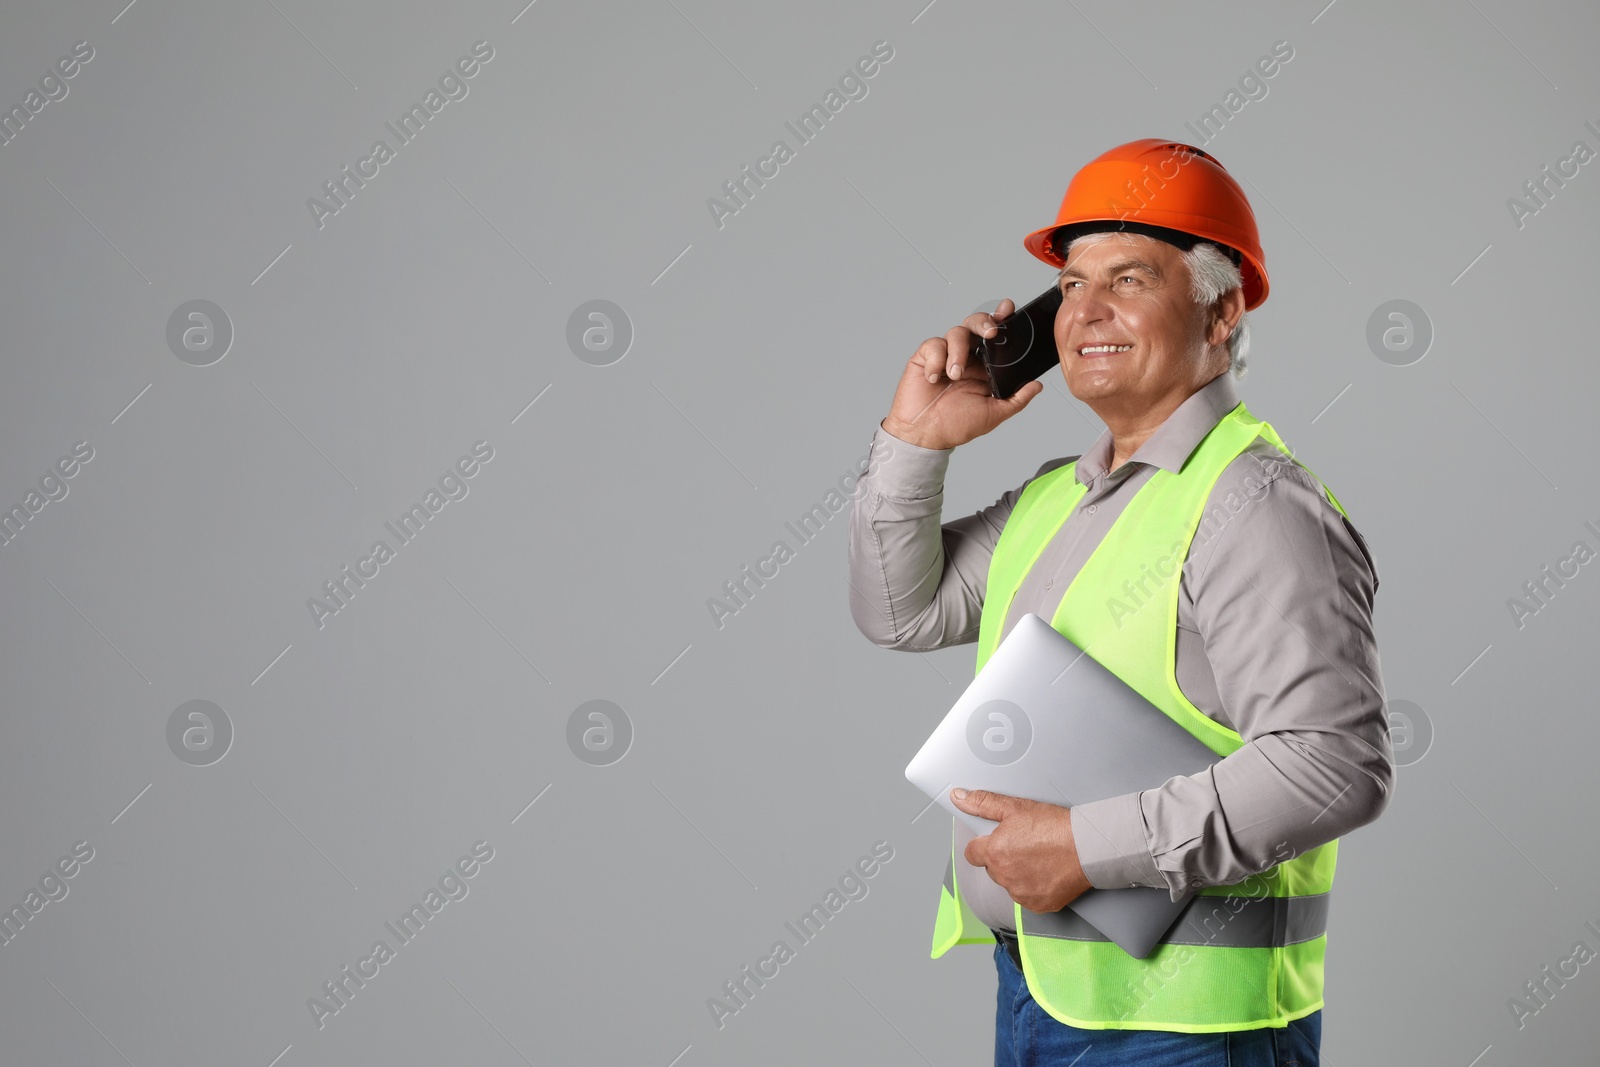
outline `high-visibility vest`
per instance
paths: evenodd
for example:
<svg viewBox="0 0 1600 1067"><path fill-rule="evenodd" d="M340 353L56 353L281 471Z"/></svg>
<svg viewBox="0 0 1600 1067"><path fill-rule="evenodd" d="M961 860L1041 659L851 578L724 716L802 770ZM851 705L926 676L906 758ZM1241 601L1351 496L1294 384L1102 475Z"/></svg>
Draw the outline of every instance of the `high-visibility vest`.
<svg viewBox="0 0 1600 1067"><path fill-rule="evenodd" d="M1078 1028L1210 1032L1283 1026L1322 1007L1327 902L1334 875L1338 840L1334 839L1231 885L1200 887L1155 951L1137 960L1068 910L1041 915L1014 903L1024 975L1033 998L1054 1018ZM1297 463L1271 424L1253 418L1241 402L1210 431L1176 474L1160 468L1137 492L1070 584L1050 623L1222 757L1243 746L1243 737L1200 711L1180 691L1176 676L1176 627L1182 567L1214 485L1225 468L1259 436ZM1031 480L1002 529L992 557L980 623L976 668L980 670L999 642L1000 631L1022 579L1087 490L1076 479L1074 461ZM994 944L995 938L959 894L954 876L955 828L952 822L952 847L935 923L932 957L938 958L955 944ZM1339 500L1323 485L1328 500L1345 516Z"/></svg>

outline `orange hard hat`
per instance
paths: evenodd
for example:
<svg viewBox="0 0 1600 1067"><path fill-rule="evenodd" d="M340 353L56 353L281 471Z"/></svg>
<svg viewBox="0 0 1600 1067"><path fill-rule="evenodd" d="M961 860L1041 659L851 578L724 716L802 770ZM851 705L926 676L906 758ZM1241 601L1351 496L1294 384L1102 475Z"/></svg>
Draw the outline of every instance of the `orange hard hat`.
<svg viewBox="0 0 1600 1067"><path fill-rule="evenodd" d="M1026 235L1024 245L1032 255L1058 268L1065 265L1064 250L1073 238L1091 232L1118 231L1142 234L1170 242L1186 251L1201 239L1217 244L1239 266L1247 311L1257 307L1267 298L1269 283L1254 214L1242 188L1214 157L1191 145L1149 137L1112 148L1088 163L1071 179L1054 223Z"/></svg>

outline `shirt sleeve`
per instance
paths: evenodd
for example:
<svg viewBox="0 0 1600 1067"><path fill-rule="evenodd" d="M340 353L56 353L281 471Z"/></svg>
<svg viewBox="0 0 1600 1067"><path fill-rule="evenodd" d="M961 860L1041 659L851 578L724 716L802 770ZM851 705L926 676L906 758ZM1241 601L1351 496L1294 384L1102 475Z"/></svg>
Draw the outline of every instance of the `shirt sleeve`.
<svg viewBox="0 0 1600 1067"><path fill-rule="evenodd" d="M880 424L873 437L868 466L858 481L849 523L850 609L859 630L877 646L918 653L977 640L990 559L1005 522L1027 482L1006 492L991 506L941 525L944 478L953 449L932 450L901 441ZM1041 473L1062 461L1053 461L1041 467Z"/></svg>
<svg viewBox="0 0 1600 1067"><path fill-rule="evenodd" d="M1085 874L1096 887L1165 884L1176 901L1187 888L1235 883L1375 820L1387 804L1395 774L1372 613L1378 575L1363 538L1326 498L1316 479L1295 463L1276 464L1264 484L1214 534L1191 551L1183 579L1227 720L1246 744L1198 775L1173 777L1161 786L1073 808L1073 830Z"/></svg>

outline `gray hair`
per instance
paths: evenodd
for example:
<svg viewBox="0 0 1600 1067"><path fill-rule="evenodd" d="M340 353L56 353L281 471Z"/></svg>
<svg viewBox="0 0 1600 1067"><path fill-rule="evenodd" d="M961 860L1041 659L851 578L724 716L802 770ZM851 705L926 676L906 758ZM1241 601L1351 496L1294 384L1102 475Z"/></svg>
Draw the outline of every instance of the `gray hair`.
<svg viewBox="0 0 1600 1067"><path fill-rule="evenodd" d="M1182 255L1191 276L1191 296L1199 304L1208 308L1224 295L1242 286L1242 277L1239 269L1212 242L1200 241ZM1227 340L1230 369L1236 379L1243 377L1247 369L1246 360L1250 345L1249 313L1244 313ZM1114 236L1132 244L1134 238L1155 240L1138 234L1101 231L1082 235L1069 242L1065 251L1068 255L1075 246L1097 244Z"/></svg>

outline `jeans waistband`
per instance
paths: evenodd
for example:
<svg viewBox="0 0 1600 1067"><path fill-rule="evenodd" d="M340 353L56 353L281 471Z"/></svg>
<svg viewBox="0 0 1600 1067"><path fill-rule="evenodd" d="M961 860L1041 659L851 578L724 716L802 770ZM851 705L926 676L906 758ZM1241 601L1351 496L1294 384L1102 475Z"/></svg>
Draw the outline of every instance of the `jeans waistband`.
<svg viewBox="0 0 1600 1067"><path fill-rule="evenodd" d="M1022 970L1022 963L1018 938L1014 931L992 929L995 939L1004 946L1008 954L1018 969Z"/></svg>

